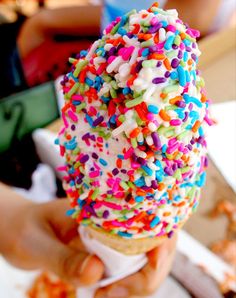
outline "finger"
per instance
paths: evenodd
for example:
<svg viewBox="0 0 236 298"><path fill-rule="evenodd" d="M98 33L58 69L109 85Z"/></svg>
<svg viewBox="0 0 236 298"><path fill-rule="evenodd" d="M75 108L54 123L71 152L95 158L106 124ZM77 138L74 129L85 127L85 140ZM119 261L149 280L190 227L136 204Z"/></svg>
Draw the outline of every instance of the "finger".
<svg viewBox="0 0 236 298"><path fill-rule="evenodd" d="M103 276L104 268L103 264L96 256L92 256L85 253L77 250L72 249L53 237L49 234L42 232L40 236L39 232L36 236L40 239L40 243L38 243L38 250L35 257L39 260L43 269L51 271L65 280L70 282L78 286L83 285L89 285L97 282Z"/></svg>
<svg viewBox="0 0 236 298"><path fill-rule="evenodd" d="M166 241L160 246L156 248L147 254L149 261L147 265L139 272L117 282L112 285L105 288L101 289L96 292L96 298L121 298L128 297L131 295L139 295L139 296L152 294L160 285L163 281L169 272L173 258L174 254L174 250L176 241L176 236L171 239Z"/></svg>
<svg viewBox="0 0 236 298"><path fill-rule="evenodd" d="M46 220L49 224L53 230L55 234L62 242L67 244L68 243L73 240L77 235L78 237L78 223L73 219L69 216L66 215L67 209L68 211L70 207L69 202L69 200L65 199L60 199L45 204L41 204L39 207L41 211L41 214L44 218L44 222L46 218Z"/></svg>

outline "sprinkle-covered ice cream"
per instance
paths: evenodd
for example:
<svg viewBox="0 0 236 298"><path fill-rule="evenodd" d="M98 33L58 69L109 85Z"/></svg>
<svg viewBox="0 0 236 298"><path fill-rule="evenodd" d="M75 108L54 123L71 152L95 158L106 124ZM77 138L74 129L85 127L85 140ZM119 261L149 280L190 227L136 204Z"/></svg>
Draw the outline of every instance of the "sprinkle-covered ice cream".
<svg viewBox="0 0 236 298"><path fill-rule="evenodd" d="M205 181L205 169L207 165L205 133L204 126L212 124L207 112L209 103L203 91L204 83L197 70L198 58L200 54L196 41L199 31L190 28L179 19L176 10L163 11L156 3L149 9L138 12L134 10L113 22L104 30L102 38L94 42L88 51L81 51L77 59L70 59L72 66L71 72L64 77L62 84L65 97L65 104L62 110L63 127L60 132L58 141L62 154L66 160L66 166L61 168L68 173L64 178L68 197L71 203L71 210L67 213L73 216L80 224L93 226L119 236L131 238L142 238L158 236L171 236L175 230L185 222L198 205L200 189Z"/></svg>

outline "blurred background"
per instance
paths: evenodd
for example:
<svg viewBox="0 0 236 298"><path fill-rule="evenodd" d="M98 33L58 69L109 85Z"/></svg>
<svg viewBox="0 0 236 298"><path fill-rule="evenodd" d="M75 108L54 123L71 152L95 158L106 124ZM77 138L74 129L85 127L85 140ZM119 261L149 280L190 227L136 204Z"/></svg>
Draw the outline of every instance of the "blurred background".
<svg viewBox="0 0 236 298"><path fill-rule="evenodd" d="M64 196L59 176L55 176L56 168L61 162L58 153L53 144L55 134L60 126L60 108L63 100L60 91L60 80L69 69L68 57L75 57L83 49L87 49L91 43L99 37L103 27L116 17L134 8L148 8L153 1L139 0L131 1L103 0L5 0L0 3L0 167L0 180L22 192L25 196L38 198L43 196L34 183L41 183L42 189L46 180L49 192L44 192L44 200L49 200L56 195L60 198ZM212 110L213 116L219 123L209 137L209 147L210 161L207 184L203 192L203 199L198 212L186 225L185 230L204 246L209 248L231 266L236 268L236 144L236 40L235 17L236 13L235 0L214 0L198 1L194 0L184 1L160 1L161 7L178 9L180 17L192 27L201 30L200 48L202 52L199 68L202 70L206 83L207 94L214 104ZM229 148L228 154L224 154L225 148ZM225 284L221 284L226 289L230 291ZM219 134L222 140L219 144Z"/></svg>

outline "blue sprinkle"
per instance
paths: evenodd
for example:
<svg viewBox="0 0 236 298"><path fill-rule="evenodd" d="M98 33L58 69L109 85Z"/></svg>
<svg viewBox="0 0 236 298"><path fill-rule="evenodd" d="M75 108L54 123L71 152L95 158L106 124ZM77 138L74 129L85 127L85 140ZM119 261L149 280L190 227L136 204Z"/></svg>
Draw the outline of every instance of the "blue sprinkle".
<svg viewBox="0 0 236 298"><path fill-rule="evenodd" d="M125 14L124 17L123 15L120 22L120 26L126 25L124 24L127 22L128 18Z"/></svg>
<svg viewBox="0 0 236 298"><path fill-rule="evenodd" d="M154 163L157 167L162 168L162 164L161 164L160 160L157 159Z"/></svg>
<svg viewBox="0 0 236 298"><path fill-rule="evenodd" d="M158 182L161 182L163 179L163 175L157 172L156 173L156 178Z"/></svg>
<svg viewBox="0 0 236 298"><path fill-rule="evenodd" d="M167 147L167 145L165 143L162 147L162 152L165 153L166 153Z"/></svg>
<svg viewBox="0 0 236 298"><path fill-rule="evenodd" d="M120 159L124 160L124 155L119 154L116 156Z"/></svg>
<svg viewBox="0 0 236 298"><path fill-rule="evenodd" d="M143 196L136 196L135 199L136 202L143 202L144 198Z"/></svg>
<svg viewBox="0 0 236 298"><path fill-rule="evenodd" d="M196 72L197 71L193 70L190 72L194 79L195 81L196 79Z"/></svg>
<svg viewBox="0 0 236 298"><path fill-rule="evenodd" d="M90 117L87 113L85 117L91 127L93 127L93 121L92 117Z"/></svg>
<svg viewBox="0 0 236 298"><path fill-rule="evenodd" d="M55 146L56 145L59 145L59 138L56 138L54 141Z"/></svg>
<svg viewBox="0 0 236 298"><path fill-rule="evenodd" d="M76 106L81 104L81 101L77 100L72 100L72 104Z"/></svg>
<svg viewBox="0 0 236 298"><path fill-rule="evenodd" d="M124 28L120 27L117 32L121 35L123 36L127 34L127 32Z"/></svg>
<svg viewBox="0 0 236 298"><path fill-rule="evenodd" d="M187 125L185 129L187 130L191 130L192 128L193 127L189 124L190 125Z"/></svg>
<svg viewBox="0 0 236 298"><path fill-rule="evenodd" d="M116 118L118 117L114 114L110 119L110 122L114 124L116 123Z"/></svg>
<svg viewBox="0 0 236 298"><path fill-rule="evenodd" d="M175 112L179 115L177 116L181 119L184 119L185 115L182 109L176 109Z"/></svg>
<svg viewBox="0 0 236 298"><path fill-rule="evenodd" d="M142 56L145 57L149 55L149 50L150 49L146 48L142 51Z"/></svg>
<svg viewBox="0 0 236 298"><path fill-rule="evenodd" d="M172 47L175 37L175 35L172 35L168 37L164 45L165 50L170 50Z"/></svg>
<svg viewBox="0 0 236 298"><path fill-rule="evenodd" d="M91 188L90 187L88 184L84 183L83 186L87 189Z"/></svg>
<svg viewBox="0 0 236 298"><path fill-rule="evenodd" d="M140 187L145 185L145 182L144 177L140 177L138 180L134 181L134 184L139 187Z"/></svg>
<svg viewBox="0 0 236 298"><path fill-rule="evenodd" d="M185 63L188 59L188 52L184 52L183 56L183 60Z"/></svg>
<svg viewBox="0 0 236 298"><path fill-rule="evenodd" d="M177 72L173 71L172 73L171 71L170 77L172 80L176 80L178 77L178 76Z"/></svg>
<svg viewBox="0 0 236 298"><path fill-rule="evenodd" d="M148 105L148 111L154 114L158 114L159 112L159 108L157 106L153 105Z"/></svg>
<svg viewBox="0 0 236 298"><path fill-rule="evenodd" d="M75 172L74 168L72 166L68 171L69 174L74 174Z"/></svg>
<svg viewBox="0 0 236 298"><path fill-rule="evenodd" d="M152 176L153 172L153 170L146 166L142 166L142 168L145 172L147 175Z"/></svg>
<svg viewBox="0 0 236 298"><path fill-rule="evenodd" d="M196 185L200 187L204 186L206 181L206 172L203 172L200 176L200 178L197 182L196 180Z"/></svg>
<svg viewBox="0 0 236 298"><path fill-rule="evenodd" d="M67 150L73 150L77 147L77 143L76 142L74 143L65 143L64 145Z"/></svg>
<svg viewBox="0 0 236 298"><path fill-rule="evenodd" d="M132 236L132 234L125 232L118 231L118 233L117 234L123 237L126 237L131 238Z"/></svg>
<svg viewBox="0 0 236 298"><path fill-rule="evenodd" d="M99 160L100 164L104 165L102 166L107 166L108 164L104 159L100 158Z"/></svg>
<svg viewBox="0 0 236 298"><path fill-rule="evenodd" d="M75 209L70 209L66 211L66 216L71 216L75 213Z"/></svg>
<svg viewBox="0 0 236 298"><path fill-rule="evenodd" d="M188 71L186 69L185 74L187 83L188 82L190 82L191 78L190 80L190 75Z"/></svg>
<svg viewBox="0 0 236 298"><path fill-rule="evenodd" d="M157 216L151 221L150 226L152 228L153 228L159 224L160 222L160 218Z"/></svg>
<svg viewBox="0 0 236 298"><path fill-rule="evenodd" d="M186 80L185 71L183 67L182 66L178 66L177 69L179 80L180 85L183 87L186 85Z"/></svg>
<svg viewBox="0 0 236 298"><path fill-rule="evenodd" d="M180 185L180 188L193 187L193 183L187 182L189 183L184 183Z"/></svg>
<svg viewBox="0 0 236 298"><path fill-rule="evenodd" d="M91 80L91 79L87 77L85 80L85 83L89 85L90 86L94 85L93 84L93 80Z"/></svg>
<svg viewBox="0 0 236 298"><path fill-rule="evenodd" d="M191 97L187 94L184 94L183 97L186 103L190 103L191 102L198 106L200 108L202 107L202 103L196 98L195 97Z"/></svg>
<svg viewBox="0 0 236 298"><path fill-rule="evenodd" d="M69 184L71 185L69 186L74 186L75 184L75 183L72 179Z"/></svg>
<svg viewBox="0 0 236 298"><path fill-rule="evenodd" d="M131 89L129 87L125 87L122 91L123 94L126 95L130 93L131 93Z"/></svg>
<svg viewBox="0 0 236 298"><path fill-rule="evenodd" d="M104 103L108 103L110 99L109 97L101 96L101 98Z"/></svg>
<svg viewBox="0 0 236 298"><path fill-rule="evenodd" d="M190 46L191 44L191 42L189 40L185 39L184 38L183 42L186 46Z"/></svg>
<svg viewBox="0 0 236 298"><path fill-rule="evenodd" d="M199 135L202 136L204 135L204 132L202 127L200 126L198 130Z"/></svg>
<svg viewBox="0 0 236 298"><path fill-rule="evenodd" d="M80 50L80 57L85 57L86 56L88 52L86 50L82 50L81 52Z"/></svg>
<svg viewBox="0 0 236 298"><path fill-rule="evenodd" d="M162 28L163 26L164 28L168 26L168 25L167 21L164 21L164 20L160 22L162 24Z"/></svg>
<svg viewBox="0 0 236 298"><path fill-rule="evenodd" d="M175 196L173 200L176 202L178 202L182 199L180 195L176 195L178 196Z"/></svg>

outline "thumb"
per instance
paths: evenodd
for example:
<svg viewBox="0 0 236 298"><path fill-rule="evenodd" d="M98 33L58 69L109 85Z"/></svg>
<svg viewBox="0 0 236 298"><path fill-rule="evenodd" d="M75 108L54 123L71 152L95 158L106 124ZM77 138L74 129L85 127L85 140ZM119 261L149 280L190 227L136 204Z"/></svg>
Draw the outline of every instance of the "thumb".
<svg viewBox="0 0 236 298"><path fill-rule="evenodd" d="M41 238L40 251L41 251L40 255L41 263L45 269L53 272L60 277L65 280L77 286L88 285L95 283L101 278L104 272L104 266L100 259L93 255L89 255L83 252L73 249L59 241L58 239L49 234L44 233Z"/></svg>

